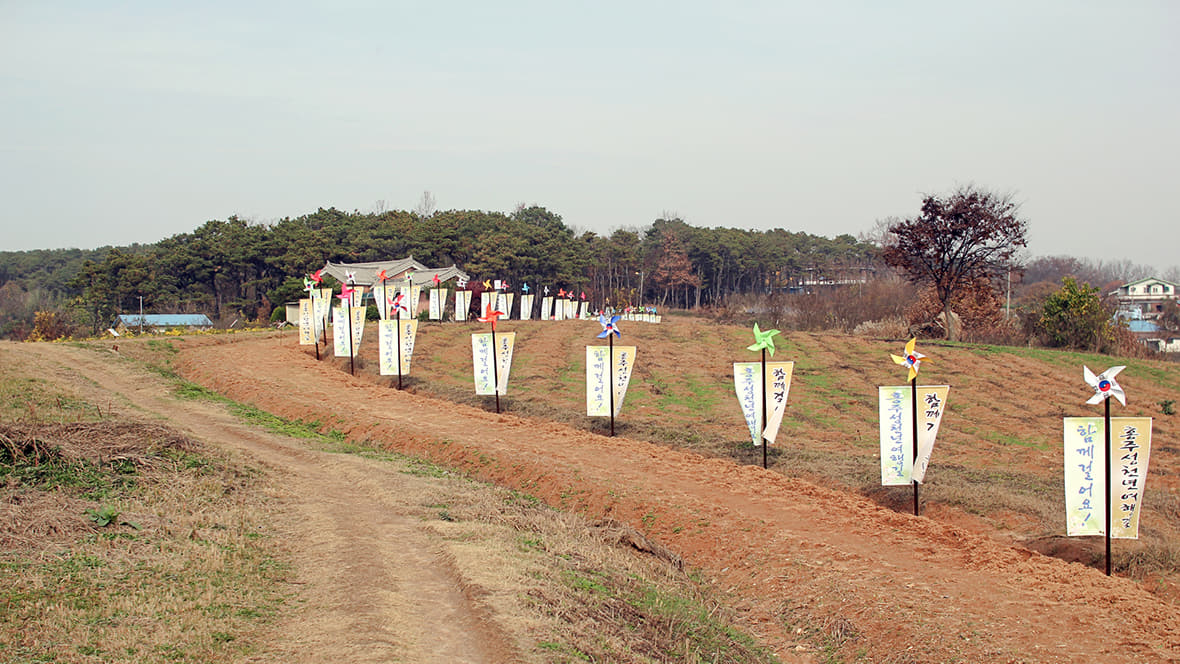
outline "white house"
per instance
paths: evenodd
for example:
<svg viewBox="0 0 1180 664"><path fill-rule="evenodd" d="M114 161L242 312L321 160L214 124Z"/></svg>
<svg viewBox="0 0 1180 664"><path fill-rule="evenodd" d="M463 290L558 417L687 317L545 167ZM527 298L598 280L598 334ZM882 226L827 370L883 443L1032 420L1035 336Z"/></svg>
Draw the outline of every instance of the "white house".
<svg viewBox="0 0 1180 664"><path fill-rule="evenodd" d="M1151 318L1158 314L1162 311L1164 303L1169 300L1177 300L1180 295L1180 285L1155 277L1150 277L1130 282L1120 287L1110 294L1118 299L1119 310L1126 311L1138 310L1146 318Z"/></svg>

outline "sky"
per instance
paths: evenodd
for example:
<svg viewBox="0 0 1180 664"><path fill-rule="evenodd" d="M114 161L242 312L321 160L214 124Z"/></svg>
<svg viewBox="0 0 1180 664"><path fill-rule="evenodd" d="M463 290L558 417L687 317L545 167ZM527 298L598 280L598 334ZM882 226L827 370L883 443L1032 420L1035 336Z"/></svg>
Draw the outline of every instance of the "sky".
<svg viewBox="0 0 1180 664"><path fill-rule="evenodd" d="M1180 189L1180 6L1171 0L1059 0L794 2L599 1L595 2L341 1L322 2L0 1L0 251L150 243L232 215L264 223L333 206L341 210L414 209L428 190L439 208L509 211L522 204L546 206L573 228L604 234L674 214L695 226L803 231L828 237L869 231L880 218L916 216L924 195L941 195L965 183L1014 196L1029 223L1028 254L1131 261L1165 270L1180 264L1180 215L1173 204Z"/></svg>

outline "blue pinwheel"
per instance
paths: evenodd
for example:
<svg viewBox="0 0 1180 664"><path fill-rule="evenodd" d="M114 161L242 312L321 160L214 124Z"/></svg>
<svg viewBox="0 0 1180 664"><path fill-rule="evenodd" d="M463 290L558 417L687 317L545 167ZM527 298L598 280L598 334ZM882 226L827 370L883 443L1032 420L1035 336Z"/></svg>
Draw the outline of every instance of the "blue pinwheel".
<svg viewBox="0 0 1180 664"><path fill-rule="evenodd" d="M598 319L603 329L601 333L597 335L597 338L608 338L613 333L617 338L622 336L617 324L621 317L620 315L615 315L608 319L604 315L600 315Z"/></svg>

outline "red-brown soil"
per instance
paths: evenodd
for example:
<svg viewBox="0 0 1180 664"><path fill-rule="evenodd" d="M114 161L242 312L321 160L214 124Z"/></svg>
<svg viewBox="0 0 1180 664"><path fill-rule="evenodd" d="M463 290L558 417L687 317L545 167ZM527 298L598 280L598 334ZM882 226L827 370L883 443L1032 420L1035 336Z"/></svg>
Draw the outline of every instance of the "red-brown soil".
<svg viewBox="0 0 1180 664"><path fill-rule="evenodd" d="M430 396L388 389L388 379L349 376L336 361L317 361L288 335L220 343L185 342L175 364L184 376L236 399L293 420L318 421L349 436L466 470L473 476L525 491L553 505L626 522L679 553L688 565L733 599L751 633L781 652L788 650L806 633L827 634L832 650L846 659L882 662L1015 662L1180 661L1180 619L1174 606L1129 578L1108 578L1093 568L1036 553L989 535L986 527L961 510L934 504L922 518L892 510L854 492L823 487L789 475L790 468L766 469L626 437L610 438L549 418L499 414ZM853 437L874 437L875 414L860 395L843 406L829 402L833 390L857 390L890 378L885 368L870 367L856 384L830 387L821 401L805 379L792 394L792 405L816 399L815 412L827 407ZM557 392L561 383L545 384L576 350L527 348L526 339L518 339L517 355L534 354L513 371L513 383L543 382L535 391ZM991 446L1004 466L1044 471L1055 455L1048 449ZM963 373L962 382L992 381L998 391L1007 381L1028 376L1019 356L983 372ZM977 420L999 428L1038 417L1060 417L1058 401L1041 400L1022 413ZM428 376L441 334L420 339L416 375ZM951 433L939 454L961 463L972 438ZM1064 367L1059 374L1041 376L1046 392L1072 385ZM839 447L839 428L817 430L816 447ZM848 349L832 345L826 358L809 358L809 366L848 358ZM700 423L704 435L733 424L709 421ZM726 373L723 361L700 357L704 376L715 363ZM689 336L695 329L671 327L658 333ZM654 408L635 385L637 408ZM1174 475L1156 485L1171 490ZM1163 453L1163 468L1174 468L1173 460ZM581 398L576 393L568 399L576 410ZM1006 516L991 514L989 524Z"/></svg>

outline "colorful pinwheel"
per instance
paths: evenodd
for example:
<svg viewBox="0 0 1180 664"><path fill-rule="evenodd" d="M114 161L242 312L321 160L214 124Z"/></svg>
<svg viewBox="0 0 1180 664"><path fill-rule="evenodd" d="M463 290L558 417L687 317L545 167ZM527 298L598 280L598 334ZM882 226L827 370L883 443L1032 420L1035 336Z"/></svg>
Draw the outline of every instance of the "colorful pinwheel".
<svg viewBox="0 0 1180 664"><path fill-rule="evenodd" d="M588 298L583 290L580 294L580 299L584 301Z"/></svg>
<svg viewBox="0 0 1180 664"><path fill-rule="evenodd" d="M612 333L617 337L621 338L621 332L618 327L617 323L622 317L618 315L615 315L608 319L604 315L600 315L598 319L599 322L602 326L602 332L597 335L597 338L608 338Z"/></svg>
<svg viewBox="0 0 1180 664"><path fill-rule="evenodd" d="M341 292L338 296L342 301L348 301L351 306L351 297L355 290L348 285L341 285Z"/></svg>
<svg viewBox="0 0 1180 664"><path fill-rule="evenodd" d="M320 284L322 280L322 273L323 269L321 269L316 271L310 275L310 279L317 284Z"/></svg>
<svg viewBox="0 0 1180 664"><path fill-rule="evenodd" d="M505 313L494 309L490 303L486 306L484 315L478 318L478 321L483 322L491 322L493 332L496 330L496 320Z"/></svg>
<svg viewBox="0 0 1180 664"><path fill-rule="evenodd" d="M304 286L304 290L307 290L309 293L316 288L316 282L315 282L308 278L303 279Z"/></svg>
<svg viewBox="0 0 1180 664"><path fill-rule="evenodd" d="M1087 404L1096 404L1113 396L1123 405L1126 405L1125 393L1114 377L1126 367L1120 366L1111 367L1101 374L1096 375L1084 364L1084 380L1094 389L1095 394L1088 399Z"/></svg>
<svg viewBox="0 0 1180 664"><path fill-rule="evenodd" d="M345 279L347 283L351 285L355 283L356 275L355 271L345 271Z"/></svg>
<svg viewBox="0 0 1180 664"><path fill-rule="evenodd" d="M528 285L526 281L524 284L523 282L521 289L522 293L526 293L526 294L530 291L530 287Z"/></svg>
<svg viewBox="0 0 1180 664"><path fill-rule="evenodd" d="M399 291L398 294L392 297L386 297L389 301L390 311L395 317L400 310L410 314L410 308L406 306L406 294Z"/></svg>
<svg viewBox="0 0 1180 664"><path fill-rule="evenodd" d="M550 291L549 287L544 285L543 290L543 295L549 295Z"/></svg>
<svg viewBox="0 0 1180 664"><path fill-rule="evenodd" d="M918 373L921 361L927 357L915 350L916 341L916 336L906 343L904 356L891 355L891 357L896 364L909 368L908 376L908 380L914 380Z"/></svg>
<svg viewBox="0 0 1180 664"><path fill-rule="evenodd" d="M376 273L375 277L375 281L383 283L389 280L386 269L381 269Z"/></svg>
<svg viewBox="0 0 1180 664"><path fill-rule="evenodd" d="M432 282L435 287L437 287L441 284L441 280L437 272L433 275L432 280Z"/></svg>
<svg viewBox="0 0 1180 664"><path fill-rule="evenodd" d="M563 298L567 295L566 291L562 288L558 291L557 295L559 298Z"/></svg>
<svg viewBox="0 0 1180 664"><path fill-rule="evenodd" d="M772 357L775 351L774 336L780 334L780 330L774 329L762 331L759 327L755 322L753 330L755 343L746 348L752 351L767 350Z"/></svg>

